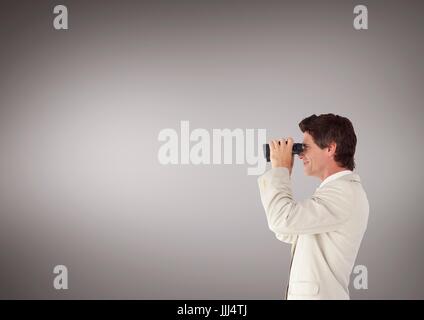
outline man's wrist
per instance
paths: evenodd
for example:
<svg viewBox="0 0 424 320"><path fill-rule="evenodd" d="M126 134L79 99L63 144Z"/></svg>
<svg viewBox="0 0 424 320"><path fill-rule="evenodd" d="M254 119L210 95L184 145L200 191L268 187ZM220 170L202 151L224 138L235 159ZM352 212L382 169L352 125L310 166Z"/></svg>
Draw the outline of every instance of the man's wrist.
<svg viewBox="0 0 424 320"><path fill-rule="evenodd" d="M283 168L288 170L289 176L290 178L291 176L292 171L291 168L289 166L276 164L275 166L272 166L272 169L283 169Z"/></svg>
<svg viewBox="0 0 424 320"><path fill-rule="evenodd" d="M283 167L289 169L289 165L282 163L274 163L276 164L272 164L272 168L274 168Z"/></svg>
<svg viewBox="0 0 424 320"><path fill-rule="evenodd" d="M271 168L268 172L267 170L267 174L275 177L278 179L280 179L284 177L288 177L290 179L291 174L290 169L289 169L286 167L277 167L275 168Z"/></svg>

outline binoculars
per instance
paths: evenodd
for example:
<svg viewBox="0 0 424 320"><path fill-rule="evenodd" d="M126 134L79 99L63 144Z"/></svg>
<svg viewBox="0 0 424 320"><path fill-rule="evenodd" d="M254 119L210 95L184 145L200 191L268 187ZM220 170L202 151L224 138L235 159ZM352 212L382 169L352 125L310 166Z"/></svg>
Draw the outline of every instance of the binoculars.
<svg viewBox="0 0 424 320"><path fill-rule="evenodd" d="M304 144L300 143L294 143L293 145L292 154L298 154L298 155L303 152L304 148ZM268 163L269 161L270 163L270 151L269 144L264 144L263 147L264 151L264 155ZM280 145L280 142L279 143Z"/></svg>

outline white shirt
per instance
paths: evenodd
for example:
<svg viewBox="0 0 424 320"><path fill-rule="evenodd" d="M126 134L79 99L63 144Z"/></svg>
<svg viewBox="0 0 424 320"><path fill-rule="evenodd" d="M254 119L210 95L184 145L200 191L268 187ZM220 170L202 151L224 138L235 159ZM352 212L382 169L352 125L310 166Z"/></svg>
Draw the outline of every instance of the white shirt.
<svg viewBox="0 0 424 320"><path fill-rule="evenodd" d="M327 183L343 176L349 174L354 173L350 170L344 170L339 172L338 172L329 176L323 180L318 188L320 188Z"/></svg>

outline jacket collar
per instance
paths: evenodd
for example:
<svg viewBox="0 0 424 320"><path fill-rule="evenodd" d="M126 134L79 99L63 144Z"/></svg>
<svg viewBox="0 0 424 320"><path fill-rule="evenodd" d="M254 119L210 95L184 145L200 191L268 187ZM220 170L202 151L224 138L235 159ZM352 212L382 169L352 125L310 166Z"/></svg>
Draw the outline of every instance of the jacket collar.
<svg viewBox="0 0 424 320"><path fill-rule="evenodd" d="M332 181L339 179L348 180L356 182L360 182L360 176L350 170L343 170L327 177L327 178L323 180L318 188L320 188Z"/></svg>

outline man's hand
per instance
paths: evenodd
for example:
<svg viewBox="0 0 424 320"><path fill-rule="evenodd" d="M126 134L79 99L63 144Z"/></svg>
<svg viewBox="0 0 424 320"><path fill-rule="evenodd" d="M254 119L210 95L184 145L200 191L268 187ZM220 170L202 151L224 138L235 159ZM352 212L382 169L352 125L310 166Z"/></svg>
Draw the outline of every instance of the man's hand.
<svg viewBox="0 0 424 320"><path fill-rule="evenodd" d="M290 136L287 140L287 145L285 139L273 140L269 141L270 151L270 157L272 168L281 167L285 167L289 169L289 174L291 175L294 159L292 152L293 144L293 140Z"/></svg>

